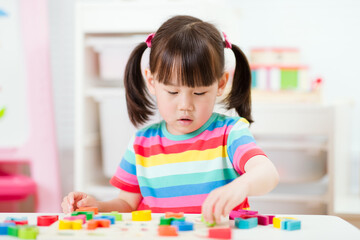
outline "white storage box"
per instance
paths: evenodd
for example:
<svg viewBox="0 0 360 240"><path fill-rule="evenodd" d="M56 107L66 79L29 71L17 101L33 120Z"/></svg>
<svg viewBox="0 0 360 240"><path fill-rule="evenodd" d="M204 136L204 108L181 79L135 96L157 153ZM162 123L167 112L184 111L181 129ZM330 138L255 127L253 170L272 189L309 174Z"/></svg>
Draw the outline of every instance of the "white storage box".
<svg viewBox="0 0 360 240"><path fill-rule="evenodd" d="M276 167L279 173L280 177L280 182L285 183L302 183L314 181L321 179L325 175L327 171L326 159L326 152L319 150L273 150L275 149L268 150L265 148L263 148L266 154Z"/></svg>
<svg viewBox="0 0 360 240"><path fill-rule="evenodd" d="M104 175L109 178L113 176L116 170L116 168L120 162L125 152L130 141L136 130L129 119L127 111L125 94L125 90L121 89L114 94L94 94L95 99L99 102L100 118L101 139L102 153L102 163ZM160 121L161 119L157 113L146 125Z"/></svg>
<svg viewBox="0 0 360 240"><path fill-rule="evenodd" d="M86 45L94 48L94 49L99 55L99 72L101 80L122 80L124 75L125 68L129 57L134 48L140 43L145 41L148 35L140 35L134 35L118 37L89 37L86 41ZM148 52L145 52L143 56L143 66L148 66Z"/></svg>

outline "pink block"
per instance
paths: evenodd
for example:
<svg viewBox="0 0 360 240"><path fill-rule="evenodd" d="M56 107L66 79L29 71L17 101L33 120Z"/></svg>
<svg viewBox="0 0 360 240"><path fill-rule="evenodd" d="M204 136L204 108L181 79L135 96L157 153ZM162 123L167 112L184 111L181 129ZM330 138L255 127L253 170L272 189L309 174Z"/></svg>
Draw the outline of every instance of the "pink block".
<svg viewBox="0 0 360 240"><path fill-rule="evenodd" d="M78 215L76 216L64 217L64 220L71 220L69 221L77 220L79 219L83 221L83 224L85 224L86 220L86 215Z"/></svg>
<svg viewBox="0 0 360 240"><path fill-rule="evenodd" d="M237 210L235 211L231 211L229 215L229 219L231 220L235 220L233 219L238 218L244 215L254 215L258 214L258 211L242 210Z"/></svg>

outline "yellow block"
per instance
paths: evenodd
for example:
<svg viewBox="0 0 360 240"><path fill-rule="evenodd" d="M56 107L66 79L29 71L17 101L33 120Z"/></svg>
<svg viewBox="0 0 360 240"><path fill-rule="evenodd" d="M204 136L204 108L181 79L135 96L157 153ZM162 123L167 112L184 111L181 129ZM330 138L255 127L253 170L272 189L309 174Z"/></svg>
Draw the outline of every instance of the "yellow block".
<svg viewBox="0 0 360 240"><path fill-rule="evenodd" d="M59 230L62 230L71 229L72 227L71 221L67 220L59 220Z"/></svg>
<svg viewBox="0 0 360 240"><path fill-rule="evenodd" d="M138 211L133 211L132 214L132 221L151 221L151 210L142 210Z"/></svg>
<svg viewBox="0 0 360 240"><path fill-rule="evenodd" d="M74 230L78 230L82 229L82 225L83 221L79 219L80 220L75 220L71 221L72 223L72 229Z"/></svg>
<svg viewBox="0 0 360 240"><path fill-rule="evenodd" d="M275 228L279 228L280 230L281 226L281 221L285 219L289 219L296 220L296 218L288 217L274 217L273 220L273 225Z"/></svg>

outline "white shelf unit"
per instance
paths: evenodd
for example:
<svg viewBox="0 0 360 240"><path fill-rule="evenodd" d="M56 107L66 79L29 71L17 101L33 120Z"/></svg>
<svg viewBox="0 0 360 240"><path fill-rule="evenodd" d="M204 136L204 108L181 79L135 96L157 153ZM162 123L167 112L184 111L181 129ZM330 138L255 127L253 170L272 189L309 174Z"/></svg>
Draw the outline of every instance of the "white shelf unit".
<svg viewBox="0 0 360 240"><path fill-rule="evenodd" d="M118 190L110 186L108 177L104 174L103 167L99 103L95 100L100 97L121 97L122 85L121 81L104 81L100 76L99 71L98 54L94 48L92 40L100 38L117 38L130 35L147 34L154 31L169 16L181 13L193 14L200 17L209 15L208 9L200 8L196 9L189 7L190 1L160 1L152 2L140 1L78 1L76 5L75 46L76 67L75 86L75 140L74 185L76 191L83 191L100 199L107 199L117 196ZM301 203L306 205L323 206L323 211L337 214L360 213L359 196L349 196L348 172L349 162L347 153L349 125L345 116L349 116L350 108L348 104L329 105L317 104L266 104L254 102L254 117L256 121L251 129L259 144L265 149L274 149L282 151L289 151L318 150L326 153L326 174L321 180L304 183L293 183L290 188L285 189L290 183L282 184L273 192L265 196L249 198L255 205L262 202L274 206L284 203ZM311 138L318 137L316 144L306 141L305 135ZM304 115L307 119L305 126L300 120ZM152 17L146 17L147 21L140 20L142 16L149 16L149 11ZM129 139L125 138L119 144L127 144ZM126 109L120 110L126 115ZM228 33L226 26L222 26ZM308 191L314 187L315 191Z"/></svg>

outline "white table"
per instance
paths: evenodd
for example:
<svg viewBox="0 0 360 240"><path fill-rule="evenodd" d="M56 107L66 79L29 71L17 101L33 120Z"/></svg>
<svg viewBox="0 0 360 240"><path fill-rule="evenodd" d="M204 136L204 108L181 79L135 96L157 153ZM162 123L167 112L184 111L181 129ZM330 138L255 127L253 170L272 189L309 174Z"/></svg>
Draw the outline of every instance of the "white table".
<svg viewBox="0 0 360 240"><path fill-rule="evenodd" d="M233 228L233 239L272 239L281 240L304 239L308 240L313 239L319 240L336 239L340 239L345 240L349 239L360 240L360 230L344 220L336 216L320 215L275 215L278 217L294 217L301 221L301 230L291 231L287 231L275 228L272 226L260 226L250 229L244 230ZM136 229L137 233L133 230L132 235L128 233L112 235L111 237L107 236L88 236L82 235L82 238L78 235L74 236L62 236L60 237L56 235L57 229L57 224L49 227L41 227L38 239L49 239L53 240L58 239L72 239L70 240L85 239L167 239L166 237L158 237L156 230L160 217L165 214L152 214L152 222L146 222L148 229L147 233L139 230L145 225L140 222L131 222L131 214L124 212L122 225L126 223L130 224L134 223L133 229ZM178 237L169 237L168 239L204 239L200 237L207 232L207 228L199 220L199 215L195 214L187 214L187 220L195 222L195 231L191 232L180 232ZM37 213L0 213L0 222L4 221L6 217L28 217L29 224L36 225L37 216L42 215L59 215L60 220L67 215L50 213L51 214ZM229 226L229 222L225 218L220 227ZM107 234L112 230L106 229L97 229ZM1 239L14 239L16 238L1 236ZM87 230L79 230L85 233ZM61 230L64 231L71 231L69 230Z"/></svg>

